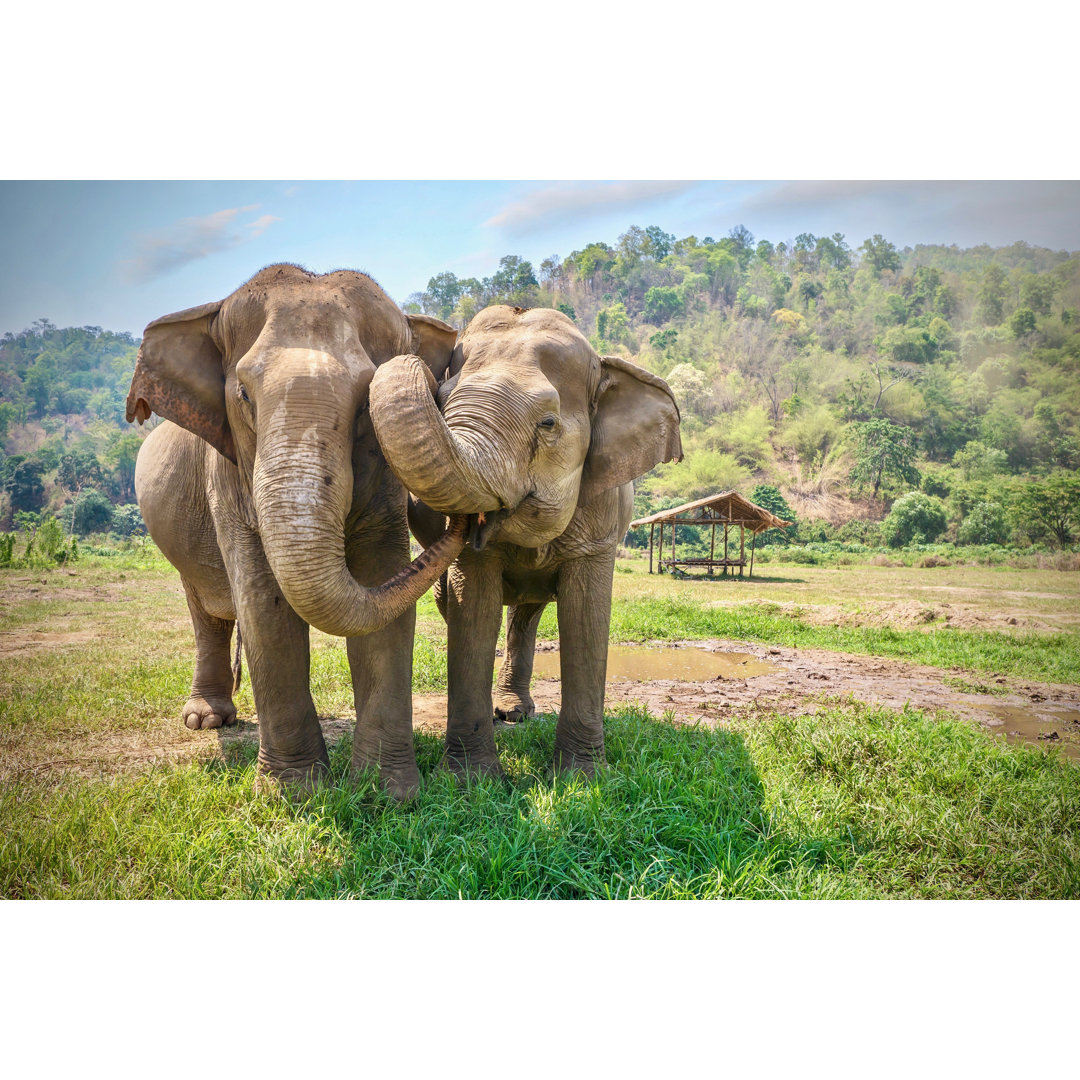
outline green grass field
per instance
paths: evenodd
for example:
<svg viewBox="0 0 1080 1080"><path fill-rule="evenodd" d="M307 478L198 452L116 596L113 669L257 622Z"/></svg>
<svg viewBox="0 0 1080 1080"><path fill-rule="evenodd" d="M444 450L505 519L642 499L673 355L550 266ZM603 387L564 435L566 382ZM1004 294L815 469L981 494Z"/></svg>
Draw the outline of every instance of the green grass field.
<svg viewBox="0 0 1080 1080"><path fill-rule="evenodd" d="M342 642L313 634L312 688L320 715L331 719L333 784L301 803L254 791L253 705L247 679L237 700L247 737L186 731L177 717L192 675L191 632L178 578L162 564L88 559L65 571L0 573L0 894L9 898L408 898L670 898L1079 897L1080 893L1080 769L1053 750L1007 744L960 720L845 701L797 718L759 704L715 728L676 725L632 707L613 709L607 719L608 769L592 782L549 777L555 719L549 715L497 734L509 780L462 788L438 770L439 737L415 732L425 789L410 807L393 805L369 778L353 784L347 774L351 697ZM1067 628L1044 633L828 626L813 621L814 598L803 596L805 619L768 608L779 596L766 580L757 594L736 583L682 583L640 574L617 574L612 639L641 640L719 636L902 657L953 669L974 685L988 670L1076 684L1078 635ZM430 596L419 605L415 689L437 692L445 688L444 634ZM989 608L1003 590L1043 592L1045 617L1066 616L1075 595L1074 572L1034 582L1012 569L985 596ZM801 583L831 601L862 603L889 569L876 568L832 591L825 570ZM550 613L541 636L555 633Z"/></svg>

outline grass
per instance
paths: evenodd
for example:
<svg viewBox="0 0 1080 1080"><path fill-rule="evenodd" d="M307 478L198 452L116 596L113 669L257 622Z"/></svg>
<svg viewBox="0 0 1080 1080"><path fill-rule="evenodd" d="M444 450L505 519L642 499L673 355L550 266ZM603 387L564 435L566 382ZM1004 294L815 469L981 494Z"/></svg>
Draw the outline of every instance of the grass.
<svg viewBox="0 0 1080 1080"><path fill-rule="evenodd" d="M486 781L466 790L435 769L441 748L434 736L415 735L426 790L416 805L402 808L389 802L371 781L347 783L348 740L333 747L333 784L299 805L253 791L253 747L224 760L154 768L140 774L62 781L29 777L0 791L5 830L0 845L0 894L14 898L265 898L675 898L1080 897L1080 770L1035 749L1010 747L960 722L845 703L802 719L758 712L723 730L680 728L628 707L608 720L608 771L597 781L547 779L555 726L551 716L499 735L510 783Z"/></svg>
<svg viewBox="0 0 1080 1080"><path fill-rule="evenodd" d="M161 564L125 567L88 557L74 569L0 572L0 757L0 896L12 898L429 897L604 898L1079 897L1080 888L1080 770L1054 750L1010 745L958 720L840 700L807 717L751 708L718 729L682 727L629 706L609 713L606 726L610 769L595 782L549 778L555 719L549 716L497 734L510 783L484 782L464 791L438 770L441 740L418 731L414 737L425 789L412 807L392 805L369 778L354 785L347 776L352 698L343 642L312 634L312 690L320 715L333 718L332 783L306 802L293 803L254 791L253 703L246 677L237 704L246 728L241 737L186 731L177 719L192 673L191 631L178 578ZM815 625L772 604L795 586L766 581L761 603L745 603L743 587L651 579L633 572L617 575L612 637L617 640L723 637L899 656L955 670L953 688L966 693L989 692L983 671L1078 682L1076 633L1026 634ZM445 690L445 630L429 595L418 606L413 685L419 693ZM1074 589L1071 574L996 571L1009 588L1038 591L1050 608ZM36 633L58 639L19 651L10 645ZM863 585L881 575L941 572L871 567ZM829 598L827 570L806 587ZM556 634L553 605L542 622L541 638ZM1000 590L987 590L987 604L1000 604Z"/></svg>
<svg viewBox="0 0 1080 1080"><path fill-rule="evenodd" d="M757 605L706 608L693 602L667 599L615 600L612 611L611 640L618 641L698 639L717 637L899 658L943 668L961 668L1064 683L1080 682L1080 634L1008 634L992 631L965 630L942 626L934 633L883 626L820 626L787 614L771 612ZM553 629L541 623L541 636Z"/></svg>

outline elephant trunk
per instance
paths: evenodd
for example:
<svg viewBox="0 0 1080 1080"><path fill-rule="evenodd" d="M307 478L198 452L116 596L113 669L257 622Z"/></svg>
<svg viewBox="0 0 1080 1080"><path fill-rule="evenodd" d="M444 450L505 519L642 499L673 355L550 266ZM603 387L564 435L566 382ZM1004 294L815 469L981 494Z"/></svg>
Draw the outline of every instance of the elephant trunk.
<svg viewBox="0 0 1080 1080"><path fill-rule="evenodd" d="M283 439L259 447L253 478L253 494L265 554L285 599L301 618L323 632L337 636L359 636L381 629L406 611L441 575L465 545L465 518L453 519L445 533L410 564L385 583L371 589L360 585L349 571L345 550L345 520L352 497L351 426L343 437L333 438L320 424L319 435L299 440Z"/></svg>
<svg viewBox="0 0 1080 1080"><path fill-rule="evenodd" d="M449 514L470 514L497 511L513 504L498 461L491 456L491 440L481 433L451 432L433 397L434 383L424 362L414 355L403 355L380 365L371 383L369 398L371 417L377 438L392 470L413 494L435 510Z"/></svg>

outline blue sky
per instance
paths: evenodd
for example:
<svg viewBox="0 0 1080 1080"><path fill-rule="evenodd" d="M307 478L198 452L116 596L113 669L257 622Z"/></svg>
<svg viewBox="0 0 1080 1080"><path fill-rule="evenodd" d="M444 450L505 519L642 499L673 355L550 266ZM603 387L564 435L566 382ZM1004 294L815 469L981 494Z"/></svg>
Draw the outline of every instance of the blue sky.
<svg viewBox="0 0 1080 1080"><path fill-rule="evenodd" d="M807 231L818 235L842 232L853 247L878 232L899 246L927 243L1003 245L1019 240L1056 249L1080 250L1080 182L1072 181L584 181L369 180L353 181L59 181L0 182L0 236L6 256L0 278L0 332L18 332L43 315L59 325L93 325L140 334L146 323L163 314L225 296L260 267L275 261L298 262L317 272L346 267L368 271L399 303L442 270L479 278L494 272L502 255L517 254L535 263L600 239L613 244L628 225L656 225L677 235L722 236L739 223L774 243Z"/></svg>

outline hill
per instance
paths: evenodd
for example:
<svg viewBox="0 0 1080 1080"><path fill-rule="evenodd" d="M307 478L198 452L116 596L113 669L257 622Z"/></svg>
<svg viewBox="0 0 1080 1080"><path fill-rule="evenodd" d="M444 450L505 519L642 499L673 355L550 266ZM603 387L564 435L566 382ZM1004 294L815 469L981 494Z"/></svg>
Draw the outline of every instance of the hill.
<svg viewBox="0 0 1080 1080"><path fill-rule="evenodd" d="M797 519L801 538L900 543L942 537L963 542L1070 544L1080 526L1080 254L1017 243L1004 248L921 245L900 250L879 234L852 248L843 236L800 235L791 242L758 241L741 225L717 241L634 226L611 243L602 240L534 267L520 256L506 255L489 277L459 279L449 271L436 275L404 305L464 327L479 308L491 303L557 307L571 316L600 352L624 355L670 381L682 407L685 462L661 467L638 483L638 510L643 513L728 488L742 490ZM133 460L144 432L125 424L122 410L139 342L95 327L59 329L43 318L26 331L0 339L0 530L43 516L58 516L69 532L133 528Z"/></svg>

